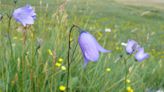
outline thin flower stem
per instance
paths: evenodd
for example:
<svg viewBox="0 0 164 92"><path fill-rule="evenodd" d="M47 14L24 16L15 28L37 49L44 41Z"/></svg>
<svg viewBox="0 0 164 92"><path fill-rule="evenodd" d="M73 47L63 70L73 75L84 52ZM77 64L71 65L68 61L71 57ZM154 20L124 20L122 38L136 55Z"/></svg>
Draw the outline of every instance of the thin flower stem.
<svg viewBox="0 0 164 92"><path fill-rule="evenodd" d="M9 16L9 20L8 25L7 34L9 42L11 53L11 59L13 59L13 52L12 43L10 35L10 29L12 16Z"/></svg>
<svg viewBox="0 0 164 92"><path fill-rule="evenodd" d="M129 57L125 58L127 59L124 58L125 71L125 81L124 79L125 85L125 92L127 87L126 79L127 81L128 72L127 65L127 61L131 56L130 54Z"/></svg>
<svg viewBox="0 0 164 92"><path fill-rule="evenodd" d="M75 61L73 60L76 58L73 58L75 54L76 48L77 50L78 43L77 41L77 44L76 44L72 54L72 58L71 61ZM72 62L69 63L71 64Z"/></svg>
<svg viewBox="0 0 164 92"><path fill-rule="evenodd" d="M8 24L7 35L9 42L11 55L11 59L13 60L13 51L12 42L10 34L10 30L11 24L12 14L10 15L11 14L6 14L9 19ZM16 4L15 2L14 7L15 9Z"/></svg>
<svg viewBox="0 0 164 92"><path fill-rule="evenodd" d="M127 62L124 58L125 70L125 81L124 79L125 85L125 92L126 90L127 84L126 83L128 71L127 73Z"/></svg>
<svg viewBox="0 0 164 92"><path fill-rule="evenodd" d="M22 48L23 49L22 52L22 61L24 61L24 57L26 44L26 34L27 36L26 31L26 27L24 27L24 29L22 33L23 33Z"/></svg>
<svg viewBox="0 0 164 92"><path fill-rule="evenodd" d="M27 33L26 35L27 29L28 28L24 27L23 34L22 47L23 51L22 49L22 85L24 88L24 79L25 65L25 53L26 41L26 37Z"/></svg>
<svg viewBox="0 0 164 92"><path fill-rule="evenodd" d="M69 39L68 45L68 49L67 56L68 54L67 58L67 62L68 60L67 65L68 69L67 70L67 83L66 88L67 86L67 92L69 91L69 87L68 89L69 85L69 81L70 69L70 63L71 65L70 60L70 51L71 47L70 44L71 46L71 41L70 40L72 31L74 27L78 28L79 29L81 28L79 27L78 26L73 24L74 25L70 28L69 33L69 37L68 41Z"/></svg>
<svg viewBox="0 0 164 92"><path fill-rule="evenodd" d="M13 50L11 37L10 34L11 36L10 32L11 24L12 14L10 15L11 14L7 14L5 13L8 18L9 18L8 23L7 36L9 41L10 49L11 59L13 59ZM15 2L14 7L15 9L16 4Z"/></svg>

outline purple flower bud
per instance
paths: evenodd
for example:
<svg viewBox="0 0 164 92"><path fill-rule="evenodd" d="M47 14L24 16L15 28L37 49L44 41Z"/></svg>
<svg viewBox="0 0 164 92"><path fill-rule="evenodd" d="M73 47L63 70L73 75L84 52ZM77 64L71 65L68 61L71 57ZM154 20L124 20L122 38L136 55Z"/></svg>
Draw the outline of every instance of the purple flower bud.
<svg viewBox="0 0 164 92"><path fill-rule="evenodd" d="M140 62L143 61L143 60L148 58L149 56L149 54L148 53L144 53L144 48L139 48L137 53L135 55L135 59Z"/></svg>
<svg viewBox="0 0 164 92"><path fill-rule="evenodd" d="M96 62L98 60L99 56L99 52L105 52L103 53L110 52L112 51L108 50L107 50L102 47L90 33L85 31L81 31L80 36L79 34L78 42L82 51L82 52L84 59L84 68L86 66L89 61L93 61Z"/></svg>
<svg viewBox="0 0 164 92"><path fill-rule="evenodd" d="M30 5L26 5L26 6L19 8L15 10L14 10L13 14L13 18L18 22L19 22L25 27L27 25L35 24L34 23L35 18L36 20L36 14L32 7Z"/></svg>
<svg viewBox="0 0 164 92"><path fill-rule="evenodd" d="M133 40L128 40L126 47L126 52L129 54L131 54L135 52L139 46L137 42Z"/></svg>

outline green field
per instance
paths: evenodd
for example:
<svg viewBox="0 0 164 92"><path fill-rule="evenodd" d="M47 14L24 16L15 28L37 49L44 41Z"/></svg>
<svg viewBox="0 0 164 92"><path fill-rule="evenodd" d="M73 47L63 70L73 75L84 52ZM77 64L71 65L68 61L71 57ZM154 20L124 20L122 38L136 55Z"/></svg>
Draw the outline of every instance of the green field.
<svg viewBox="0 0 164 92"><path fill-rule="evenodd" d="M136 6L119 3L113 0L69 0L63 5L64 0L18 0L17 4L15 5L12 0L0 0L0 14L2 14L4 18L0 22L0 92L60 92L59 87L62 85L66 87L67 79L67 62L68 40L69 42L68 34L71 27L74 24L91 33L104 48L113 51L110 53L105 53L100 55L98 62L89 62L85 69L83 67L84 62L80 47L76 47L79 35L77 31L73 31L71 45L71 62L70 73L69 92L125 92L126 87L130 87L133 88L134 92L155 92L160 89L164 91L164 41L164 9L158 8L151 6ZM11 27L8 26L9 22L7 15L10 15L14 9L24 6L28 4L32 5L35 9L37 16L35 23L27 31L26 44L23 44L23 37L22 26L13 19L11 19ZM132 55L128 60L125 68L125 66L123 58L129 57L126 53L124 47L120 44L123 42L127 42L128 39L134 39L145 48L145 52L149 52L150 57L142 62L136 62ZM55 64L59 62L59 58L63 58L62 66L66 67L66 71ZM128 72L127 77L130 82L125 83L125 76L126 68ZM112 32L105 32L105 28L110 28ZM11 50L10 41L12 46L12 52ZM39 44L40 48L36 50ZM38 39L42 41L38 43ZM111 71L107 71L110 67Z"/></svg>

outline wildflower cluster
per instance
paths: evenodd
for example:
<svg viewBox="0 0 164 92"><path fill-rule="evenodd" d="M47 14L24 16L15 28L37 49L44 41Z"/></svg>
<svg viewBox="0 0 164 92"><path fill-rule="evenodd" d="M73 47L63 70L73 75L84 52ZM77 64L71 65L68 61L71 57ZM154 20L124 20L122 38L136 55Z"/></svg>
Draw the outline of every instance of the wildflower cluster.
<svg viewBox="0 0 164 92"><path fill-rule="evenodd" d="M126 89L127 91L128 92L134 92L134 89L130 86L131 80L127 79L125 80L128 85Z"/></svg>
<svg viewBox="0 0 164 92"><path fill-rule="evenodd" d="M108 53L112 51L110 50L104 49L98 42L95 37L88 32L81 29L79 29L80 34L79 34L78 38L78 42L79 46L80 46L84 61L84 68L90 61L95 62L97 62L99 58L100 54L100 52L104 53ZM17 22L21 23L21 24L26 30L27 26L33 25L36 18L36 14L34 10L30 5L26 5L26 6L19 8L15 10L14 11L12 15L12 19L13 17ZM146 59L149 58L149 54L144 52L144 48L139 45L136 41L132 40L128 40L128 42L127 43L123 43L121 44L125 46L126 53L129 55L135 54L134 56L137 61L141 62ZM71 60L69 57L70 45L69 43L68 58L68 64L67 69L63 64L63 58L59 58L56 63L56 61L55 61L54 66L64 71L68 70L67 73L67 86L65 87L64 85L60 85L59 88L60 91L65 91L68 89L69 81L69 74L70 64L69 60ZM55 54L56 54L51 51L51 49L48 49L47 51L50 57L51 56L52 56L54 60L56 60ZM134 92L133 88L130 86L126 86L125 88L127 91L128 92ZM37 48L41 48L40 47L42 43L42 39L37 39ZM126 72L125 80L127 84L130 84L131 81L127 79L127 74ZM106 72L110 72L111 70L111 68L106 68ZM111 32L111 29L105 29L105 32ZM75 39L71 38L70 37L69 42L71 42ZM0 21L1 21L3 17L1 14L0 17ZM103 35L99 32L98 34L101 36ZM16 36L12 39L18 39ZM26 34L24 37L24 41L26 38ZM119 47L118 47L115 49L119 50ZM32 37L35 35L31 34ZM125 68L126 66L126 61L125 63ZM13 84L15 82L14 80Z"/></svg>
<svg viewBox="0 0 164 92"><path fill-rule="evenodd" d="M57 62L56 61L55 66L61 68L61 70L65 71L66 69L66 68L63 64L62 66L63 60L62 58L59 58Z"/></svg>
<svg viewBox="0 0 164 92"><path fill-rule="evenodd" d="M148 58L149 56L149 54L144 52L144 48L139 45L136 41L132 40L128 40L128 42L127 43L123 43L121 44L127 47L125 48L128 55L129 53L130 55L136 52L135 57L136 60L140 62Z"/></svg>
<svg viewBox="0 0 164 92"><path fill-rule="evenodd" d="M134 92L133 88L129 86L127 88L127 92Z"/></svg>

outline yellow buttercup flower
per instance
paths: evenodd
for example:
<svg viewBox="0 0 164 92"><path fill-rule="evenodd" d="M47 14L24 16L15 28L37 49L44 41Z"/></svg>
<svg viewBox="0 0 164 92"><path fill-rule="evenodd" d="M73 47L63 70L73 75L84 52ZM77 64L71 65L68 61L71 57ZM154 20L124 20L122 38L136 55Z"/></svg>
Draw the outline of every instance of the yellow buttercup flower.
<svg viewBox="0 0 164 92"><path fill-rule="evenodd" d="M109 68L107 68L106 71L109 72L112 70Z"/></svg>
<svg viewBox="0 0 164 92"><path fill-rule="evenodd" d="M55 65L58 67L62 66L60 65L62 64L57 62Z"/></svg>
<svg viewBox="0 0 164 92"><path fill-rule="evenodd" d="M65 91L66 89L66 87L62 85L59 87L60 91Z"/></svg>
<svg viewBox="0 0 164 92"><path fill-rule="evenodd" d="M64 72L66 69L66 67L65 66L61 66L61 68Z"/></svg>
<svg viewBox="0 0 164 92"><path fill-rule="evenodd" d="M49 55L53 56L53 54L51 50L50 49L46 50L48 51Z"/></svg>
<svg viewBox="0 0 164 92"><path fill-rule="evenodd" d="M134 92L134 91L130 86L128 87L127 88L127 92Z"/></svg>
<svg viewBox="0 0 164 92"><path fill-rule="evenodd" d="M128 79L127 78L126 83L129 83L132 82Z"/></svg>
<svg viewBox="0 0 164 92"><path fill-rule="evenodd" d="M63 59L61 58L60 57L58 61L61 63L63 62Z"/></svg>

